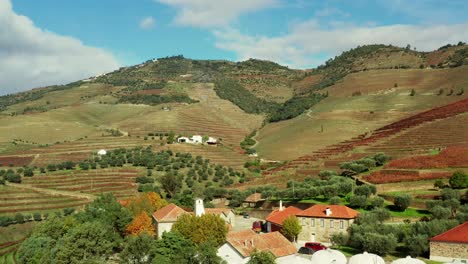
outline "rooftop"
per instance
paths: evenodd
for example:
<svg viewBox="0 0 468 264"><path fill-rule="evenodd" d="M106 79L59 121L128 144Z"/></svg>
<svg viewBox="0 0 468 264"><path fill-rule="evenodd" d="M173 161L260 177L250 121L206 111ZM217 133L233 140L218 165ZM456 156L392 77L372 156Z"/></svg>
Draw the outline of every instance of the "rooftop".
<svg viewBox="0 0 468 264"><path fill-rule="evenodd" d="M255 193L250 195L243 201L248 202L255 203L259 201L263 201L265 199L262 199L261 194L262 193Z"/></svg>
<svg viewBox="0 0 468 264"><path fill-rule="evenodd" d="M315 205L297 214L297 216L311 217L324 218L329 218L348 219L352 219L356 218L359 214L359 212L348 207L343 205ZM331 213L327 216L326 211L327 208L331 210Z"/></svg>
<svg viewBox="0 0 468 264"><path fill-rule="evenodd" d="M249 229L250 230L246 230L234 232L229 232L227 236L227 242L244 257L248 257L256 248L259 251L264 251L268 250L277 257L281 257L291 255L296 253L297 251L296 247L288 240L282 235L278 232L266 233L258 234L253 231Z"/></svg>
<svg viewBox="0 0 468 264"><path fill-rule="evenodd" d="M160 209L153 213L153 218L158 222L173 222L177 221L177 220L180 215L188 213L188 212L183 209L172 203Z"/></svg>
<svg viewBox="0 0 468 264"><path fill-rule="evenodd" d="M463 243L468 243L468 221L464 223L453 228L449 230L430 239L432 241L442 242Z"/></svg>
<svg viewBox="0 0 468 264"><path fill-rule="evenodd" d="M301 212L302 212L302 210L298 208L293 206L289 206L281 211L278 209L277 209L272 212L266 217L266 221L273 223L277 225L282 225L283 221L289 216L291 215L295 215Z"/></svg>

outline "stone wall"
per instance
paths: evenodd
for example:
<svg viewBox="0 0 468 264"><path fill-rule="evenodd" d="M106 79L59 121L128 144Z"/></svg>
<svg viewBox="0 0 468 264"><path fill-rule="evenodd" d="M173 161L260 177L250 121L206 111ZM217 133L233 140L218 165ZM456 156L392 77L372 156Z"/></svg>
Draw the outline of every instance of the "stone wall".
<svg viewBox="0 0 468 264"><path fill-rule="evenodd" d="M450 262L453 260L464 260L468 262L468 243L455 243L437 242L433 241L435 242L430 242L430 260L441 261L446 262Z"/></svg>
<svg viewBox="0 0 468 264"><path fill-rule="evenodd" d="M347 232L348 227L354 222L354 219L344 219L324 218L298 217L299 222L302 226L302 230L297 239L306 241L317 242L330 243L330 240L333 234L339 232Z"/></svg>

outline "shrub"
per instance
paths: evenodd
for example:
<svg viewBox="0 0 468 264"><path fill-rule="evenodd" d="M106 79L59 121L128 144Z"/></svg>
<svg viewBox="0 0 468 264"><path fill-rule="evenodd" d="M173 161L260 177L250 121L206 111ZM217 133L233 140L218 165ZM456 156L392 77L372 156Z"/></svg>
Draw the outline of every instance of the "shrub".
<svg viewBox="0 0 468 264"><path fill-rule="evenodd" d="M394 200L394 204L397 209L401 211L405 211L409 206L412 200L412 197L408 194L401 194L403 195L399 195L395 196Z"/></svg>
<svg viewBox="0 0 468 264"><path fill-rule="evenodd" d="M371 207L374 208L382 208L384 205L384 200L385 202L384 198L377 196L375 197L371 200Z"/></svg>
<svg viewBox="0 0 468 264"><path fill-rule="evenodd" d="M350 197L350 200L349 204L351 207L358 208L364 208L367 204L367 197L363 195L354 195Z"/></svg>
<svg viewBox="0 0 468 264"><path fill-rule="evenodd" d="M330 198L329 203L333 205L337 205L341 203L341 198L337 196L332 197Z"/></svg>
<svg viewBox="0 0 468 264"><path fill-rule="evenodd" d="M449 183L451 187L457 189L468 188L468 174L465 173L461 171L456 171L449 180Z"/></svg>

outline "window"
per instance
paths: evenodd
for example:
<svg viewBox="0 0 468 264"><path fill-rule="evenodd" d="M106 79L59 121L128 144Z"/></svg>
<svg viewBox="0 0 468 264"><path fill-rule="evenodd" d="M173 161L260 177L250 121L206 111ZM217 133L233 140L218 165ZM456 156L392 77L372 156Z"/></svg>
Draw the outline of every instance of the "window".
<svg viewBox="0 0 468 264"><path fill-rule="evenodd" d="M344 222L342 219L340 222L340 229L343 229L344 227Z"/></svg>
<svg viewBox="0 0 468 264"><path fill-rule="evenodd" d="M311 226L314 227L315 225L315 219L311 218Z"/></svg>
<svg viewBox="0 0 468 264"><path fill-rule="evenodd" d="M330 220L330 228L334 228L334 220Z"/></svg>
<svg viewBox="0 0 468 264"><path fill-rule="evenodd" d="M306 219L305 218L301 218L301 224L304 225L305 225L305 221Z"/></svg>
<svg viewBox="0 0 468 264"><path fill-rule="evenodd" d="M321 227L324 227L324 219L321 219L320 222Z"/></svg>

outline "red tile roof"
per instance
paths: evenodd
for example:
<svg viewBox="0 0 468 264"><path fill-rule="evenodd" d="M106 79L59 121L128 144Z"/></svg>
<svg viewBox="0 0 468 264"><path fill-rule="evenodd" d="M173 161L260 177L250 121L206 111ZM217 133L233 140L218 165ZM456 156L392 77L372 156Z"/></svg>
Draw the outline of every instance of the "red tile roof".
<svg viewBox="0 0 468 264"><path fill-rule="evenodd" d="M284 236L278 232L266 233L258 234L251 230L243 230L245 231L229 232L226 239L229 244L244 257L248 257L256 248L259 251L269 251L277 257L281 257L291 255L296 253L297 251L296 247L288 240Z"/></svg>
<svg viewBox="0 0 468 264"><path fill-rule="evenodd" d="M349 219L353 219L357 217L359 213L359 212L350 208L346 206L340 205L315 205L297 214L297 216L313 217L322 218L328 218ZM328 207L331 211L331 213L328 217L326 214L326 210Z"/></svg>
<svg viewBox="0 0 468 264"><path fill-rule="evenodd" d="M160 209L153 213L153 218L158 222L175 222L180 215L188 213L184 210L176 205L172 203Z"/></svg>
<svg viewBox="0 0 468 264"><path fill-rule="evenodd" d="M259 201L263 201L264 200L263 198L262 200L261 193L255 193L250 195L243 201L246 202L250 202L255 203Z"/></svg>
<svg viewBox="0 0 468 264"><path fill-rule="evenodd" d="M468 221L464 223L449 230L430 239L431 241L442 242L464 243L468 243Z"/></svg>
<svg viewBox="0 0 468 264"><path fill-rule="evenodd" d="M281 211L278 209L277 209L272 212L266 217L266 221L273 223L277 225L281 226L283 222L287 217L291 215L295 215L301 212L302 212L302 210L298 208L293 206L289 206Z"/></svg>

